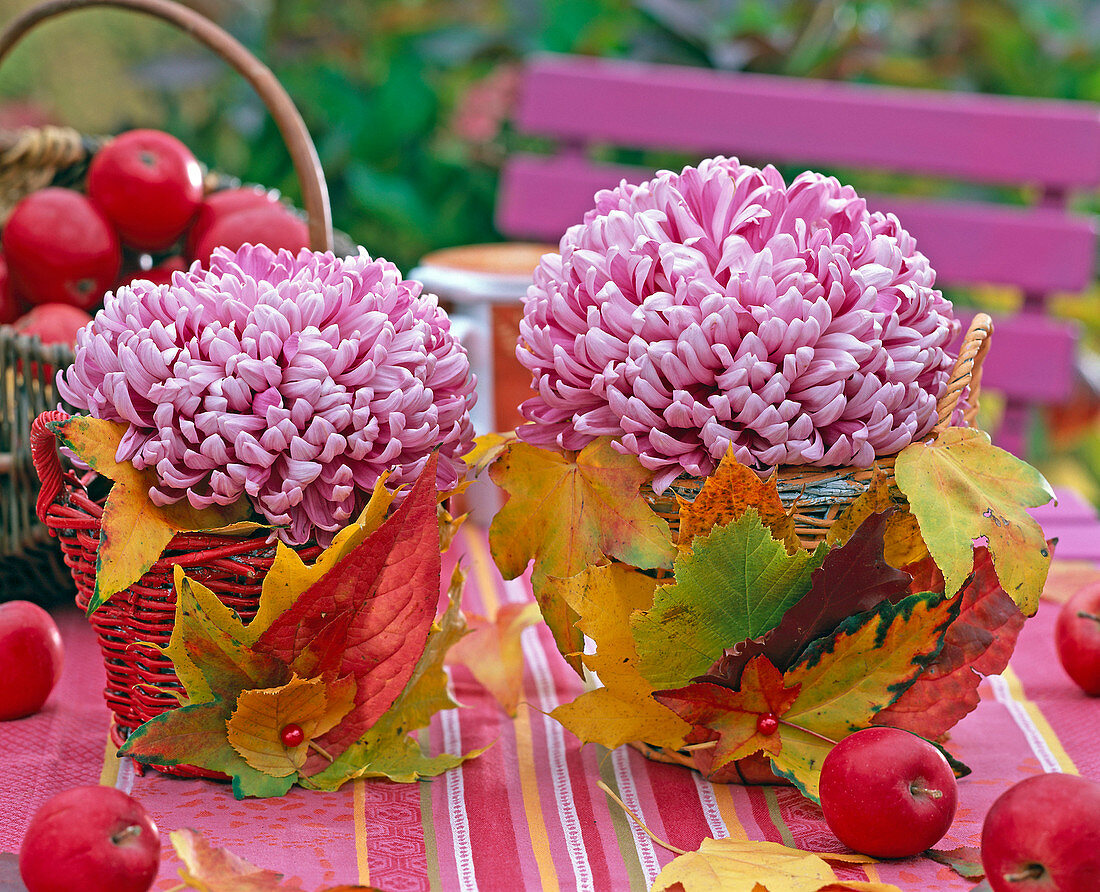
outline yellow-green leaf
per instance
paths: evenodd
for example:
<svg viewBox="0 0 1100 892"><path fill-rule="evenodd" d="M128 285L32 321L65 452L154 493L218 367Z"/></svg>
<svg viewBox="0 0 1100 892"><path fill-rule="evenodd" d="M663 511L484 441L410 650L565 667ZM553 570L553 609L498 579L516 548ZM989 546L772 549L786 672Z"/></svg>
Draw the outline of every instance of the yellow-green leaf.
<svg viewBox="0 0 1100 892"><path fill-rule="evenodd" d="M633 740L643 740L651 744L678 748L691 728L672 711L652 698L653 686L641 676L636 666L637 654L629 623L632 612L652 606L656 580L622 564L608 566L591 567L570 578L553 580L559 597L579 616L577 628L596 643L596 653L582 657L584 664L597 675L603 687L586 693L554 710L552 716L581 739L613 748Z"/></svg>
<svg viewBox="0 0 1100 892"><path fill-rule="evenodd" d="M787 512L777 491L775 474L764 481L755 471L737 461L731 444L718 467L706 480L694 501L689 502L678 495L679 511L679 544L681 548L689 547L696 536L709 534L715 526L724 526L741 517L747 508L754 508L765 526L769 528L774 538L783 542L791 554L801 547L792 516Z"/></svg>
<svg viewBox="0 0 1100 892"><path fill-rule="evenodd" d="M472 449L462 457L466 467L472 470L475 476L479 475L490 465L498 459L516 440L515 432L502 433L490 432L476 437Z"/></svg>
<svg viewBox="0 0 1100 892"><path fill-rule="evenodd" d="M149 498L149 491L158 483L153 469L138 470L127 461L117 463L116 455L128 425L84 416L73 416L65 420L51 423L50 427L61 443L69 448L97 473L114 481L103 510L94 591L88 606L89 615L110 597L134 583L151 568L177 532L218 529L246 520L253 512L246 497L229 506L194 509L186 499L165 507L157 507Z"/></svg>
<svg viewBox="0 0 1100 892"><path fill-rule="evenodd" d="M729 838L718 840L704 838L699 850L678 856L661 871L653 885L651 892L663 892L681 883L684 892L760 892L761 887L768 892L816 892L829 883L836 882L836 874L822 858L812 853L786 847L777 843L740 840Z"/></svg>
<svg viewBox="0 0 1100 892"><path fill-rule="evenodd" d="M305 892L297 879L288 880L284 884L282 875L274 871L258 868L226 849L213 847L195 830L183 829L172 831L169 836L176 853L184 865L178 872L186 887L207 892Z"/></svg>
<svg viewBox="0 0 1100 892"><path fill-rule="evenodd" d="M246 690L240 693L236 706L227 723L227 737L230 744L252 768L274 777L284 777L297 773L306 762L310 742L331 730L353 708L355 693L355 679L350 675L327 684L322 678L301 679L295 676L286 684L275 688ZM295 746L285 745L280 732L290 724L298 725L303 733L303 740Z"/></svg>
<svg viewBox="0 0 1100 892"><path fill-rule="evenodd" d="M1001 586L1027 616L1035 612L1051 558L1043 532L1026 508L1042 505L1054 498L1053 490L1039 472L1011 454L992 445L987 435L978 429L949 428L934 441L914 444L901 452L896 459L896 480L919 523L921 534L935 562L944 574L948 594L957 593L972 569L974 540L985 536Z"/></svg>

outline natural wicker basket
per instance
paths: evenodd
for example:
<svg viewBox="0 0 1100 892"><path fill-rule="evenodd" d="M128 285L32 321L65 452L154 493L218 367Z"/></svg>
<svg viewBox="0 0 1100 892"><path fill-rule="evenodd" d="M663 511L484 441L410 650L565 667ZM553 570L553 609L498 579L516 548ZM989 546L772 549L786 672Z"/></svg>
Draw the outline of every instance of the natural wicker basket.
<svg viewBox="0 0 1100 892"><path fill-rule="evenodd" d="M175 618L174 566L181 565L191 577L205 584L246 621L255 615L264 576L276 553L265 533L243 538L191 532L175 536L159 560L138 582L115 595L91 616L107 669L106 700L114 715L112 738L118 744L137 726L179 704L172 692L182 690L169 659L157 648L169 642ZM167 0L52 0L25 13L0 34L0 59L36 23L68 10L92 6L122 7L159 17L181 28L215 51L246 77L262 98L284 137L301 184L312 246L318 250L332 250L333 238L325 180L311 138L291 100L268 69L229 34L194 11ZM76 587L76 604L86 609L93 592L106 486L95 475L63 468L54 436L47 423L68 417L64 411L45 411L22 429L29 432L30 460L41 484L34 511L46 530L59 540L63 560ZM164 770L181 776L220 776L188 765ZM297 550L309 561L320 552L316 546L308 545ZM51 358L55 368L66 363L62 356ZM35 490L28 482L25 495Z"/></svg>
<svg viewBox="0 0 1100 892"><path fill-rule="evenodd" d="M0 576L0 600L25 599L48 605L70 599L75 593L57 544L35 514L34 494L37 488L28 438L31 422L41 413L62 405L54 380L55 372L73 362L72 348L62 345L43 345L37 337L22 335L9 325L0 326ZM321 250L335 248L343 254L355 250L349 239L331 228L327 191L313 145L298 113L270 71L224 30L187 8L165 0L51 0L26 12L0 33L0 62L27 32L41 22L67 10L93 6L120 7L152 15L175 24L207 45L239 71L263 98L285 138L302 187L303 204L308 215L311 244ZM108 140L84 135L69 127L45 126L0 134L0 227L6 221L14 205L27 194L53 184L80 188L94 153ZM204 184L208 193L237 183L221 173L209 172Z"/></svg>
<svg viewBox="0 0 1100 892"><path fill-rule="evenodd" d="M832 524L845 508L867 489L876 470L893 483L895 455L879 457L870 468L837 467L783 466L775 470L777 487L780 497L788 511L792 510L796 533L805 547L812 549L825 539ZM977 420L981 367L989 348L993 325L990 317L983 313L975 316L965 336L947 388L937 404L937 421L931 436L937 435L950 425L963 397L963 418L969 427ZM642 494L654 509L670 526L675 536L679 528L679 497L688 502L694 501L707 478L682 476L660 495L656 495L649 486L643 487Z"/></svg>

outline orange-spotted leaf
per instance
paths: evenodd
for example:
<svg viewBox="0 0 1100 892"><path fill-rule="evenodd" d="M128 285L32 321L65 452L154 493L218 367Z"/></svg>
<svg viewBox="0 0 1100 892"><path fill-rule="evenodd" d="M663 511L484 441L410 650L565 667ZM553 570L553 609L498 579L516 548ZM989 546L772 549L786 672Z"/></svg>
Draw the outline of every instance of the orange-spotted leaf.
<svg viewBox="0 0 1100 892"><path fill-rule="evenodd" d="M573 626L577 616L549 596L542 582L548 577L570 577L611 557L640 569L670 568L675 550L668 525L649 506L639 492L651 474L640 465L636 457L615 452L609 438L599 438L577 453L558 453L517 441L490 468L490 478L508 493L508 499L491 523L489 538L492 556L505 579L520 576L534 560L534 590L545 620L564 654L581 650L581 638Z"/></svg>
<svg viewBox="0 0 1100 892"><path fill-rule="evenodd" d="M253 514L250 504L245 497L232 505L194 509L186 499L165 507L158 507L149 499L149 491L158 483L153 469L138 470L127 461L115 461L119 447L127 428L126 424L82 416L73 416L49 425L61 444L69 448L97 473L114 481L103 510L94 589L87 608L90 615L110 597L135 582L150 569L177 532L223 528L245 520Z"/></svg>
<svg viewBox="0 0 1100 892"><path fill-rule="evenodd" d="M942 649L898 700L875 716L874 723L901 728L931 739L939 739L964 716L977 707L979 701L978 688L983 676L1001 673L1007 665L1025 618L1015 603L1000 586L988 550L979 546L975 551L973 573L962 589L959 617L947 628ZM935 569L930 558L910 570L934 584Z"/></svg>
<svg viewBox="0 0 1100 892"><path fill-rule="evenodd" d="M876 466L867 489L859 496L838 516L830 527L825 540L831 546L846 543L871 514L889 512L884 536L884 558L891 567L901 568L921 560L928 554L916 519L910 511L906 499L893 483L888 475Z"/></svg>
<svg viewBox="0 0 1100 892"><path fill-rule="evenodd" d="M693 726L706 728L718 734L712 768L718 769L731 762L762 751L771 755L777 755L782 748L779 720L787 711L799 693L799 686L785 687L783 674L765 657L758 657L749 662L742 673L740 689L736 691L722 685L705 682L697 682L675 690L658 691L652 696Z"/></svg>
<svg viewBox="0 0 1100 892"><path fill-rule="evenodd" d="M613 748L629 741L642 740L661 746L680 747L691 728L673 712L652 698L653 687L638 671L636 650L629 623L632 614L652 605L656 583L655 579L617 562L608 566L592 567L573 577L554 581L559 596L579 617L577 627L595 643L596 651L583 657L584 665L597 676L600 686L555 709L551 715L582 740Z"/></svg>
<svg viewBox="0 0 1100 892"><path fill-rule="evenodd" d="M246 690L238 696L236 707L227 723L227 737L230 744L252 768L274 777L283 777L297 773L306 763L310 742L331 730L354 706L355 680L350 676L326 682L320 678L303 679L295 676L286 684L275 688ZM301 732L301 741L289 744L283 739L285 729L295 724Z"/></svg>
<svg viewBox="0 0 1100 892"><path fill-rule="evenodd" d="M226 849L213 846L200 834L193 830L183 829L170 832L169 836L176 853L184 865L179 871L180 878L188 888L198 889L204 892L306 892L297 879L283 881L283 876L275 871L260 869Z"/></svg>
<svg viewBox="0 0 1100 892"><path fill-rule="evenodd" d="M777 490L775 474L764 480L757 473L737 460L731 446L717 468L706 480L694 501L689 502L677 494L679 509L679 546L688 549L696 536L709 534L715 526L724 526L740 518L748 507L755 509L762 523L770 529L773 537L786 545L788 552L792 553L801 546L792 517L784 506Z"/></svg>
<svg viewBox="0 0 1100 892"><path fill-rule="evenodd" d="M309 586L257 639L254 648L284 661L305 678L332 673L356 677L355 706L342 722L316 742L335 756L356 740L384 714L405 687L423 653L432 624L439 595L440 562L435 480L437 455L433 454L405 499L381 525L340 560L333 570Z"/></svg>
<svg viewBox="0 0 1100 892"><path fill-rule="evenodd" d="M541 616L537 603L524 604L512 603L502 605L491 621L481 617L466 617L472 631L454 645L449 652L448 661L465 665L477 681L491 693L508 715L515 716L523 689L523 670L524 660L521 648L521 636L524 630L540 621Z"/></svg>
<svg viewBox="0 0 1100 892"><path fill-rule="evenodd" d="M948 427L935 441L913 444L898 455L895 467L897 485L907 498L929 552L945 576L948 595L959 591L972 569L974 540L985 537L1000 583L1026 615L1034 614L1052 556L1041 528L1026 510L1054 499L1053 489L1038 471L1011 454L992 445L987 434L977 429Z"/></svg>

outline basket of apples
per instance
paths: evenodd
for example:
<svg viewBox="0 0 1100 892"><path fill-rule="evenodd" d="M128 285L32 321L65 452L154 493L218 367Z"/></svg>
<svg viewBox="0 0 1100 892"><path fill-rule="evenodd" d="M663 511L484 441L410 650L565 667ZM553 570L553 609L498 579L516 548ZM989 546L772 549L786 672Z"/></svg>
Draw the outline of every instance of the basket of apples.
<svg viewBox="0 0 1100 892"><path fill-rule="evenodd" d="M324 180L310 139L294 107L269 72L224 31L173 3L152 1L116 4L187 23L189 29L245 74L265 98L286 139L301 182L305 215L279 199L278 193L207 169L178 138L156 130L132 130L108 139L85 136L70 128L50 126L0 134L0 378L0 504L0 597L51 602L71 593L71 581L44 526L36 519L33 495L37 487L27 432L37 415L62 403L54 378L58 370L72 362L75 339L112 289L139 279L164 284L196 262L206 266L215 247L238 248L247 242L292 250L333 247ZM0 39L1 60L27 30L71 4L46 3L14 21ZM353 246L338 232L338 253L349 253Z"/></svg>

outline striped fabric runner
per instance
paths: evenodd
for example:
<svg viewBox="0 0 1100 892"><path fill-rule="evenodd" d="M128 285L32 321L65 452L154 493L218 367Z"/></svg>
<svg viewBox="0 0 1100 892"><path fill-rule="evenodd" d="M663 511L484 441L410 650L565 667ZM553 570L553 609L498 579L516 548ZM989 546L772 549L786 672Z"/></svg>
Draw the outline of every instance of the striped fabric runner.
<svg viewBox="0 0 1100 892"><path fill-rule="evenodd" d="M108 715L97 693L104 679L90 630L79 615L65 610L60 616L68 649L68 669L46 712L22 722L0 724L0 792L8 820L0 822L0 850L16 851L27 821L37 804L59 789L79 783L109 782L133 793L152 811L162 831L191 827L257 865L299 878L306 889L354 882L390 890L645 890L673 855L650 840L596 785L602 779L657 836L683 849L696 849L704 837L768 840L817 851L844 851L821 819L820 810L790 788L713 785L687 769L649 761L630 748L584 747L545 714L580 691L580 682L559 656L546 628L529 628L523 636L525 703L514 720L505 715L461 666L451 672L456 694L465 707L438 716L423 738L433 753L493 745L483 756L430 782L403 785L380 781L355 782L330 795L294 790L283 799L237 802L225 784L134 774L131 764L102 749ZM960 784L961 804L955 823L940 848L979 844L981 820L993 799L1017 780L1042 771L1078 772L1100 779L1100 701L1083 697L1065 678L1053 654L1052 629L1057 604L1047 602L1026 626L1010 670L982 683L982 705L953 731L948 747L975 772ZM502 582L491 561L483 532L474 527L463 530L450 558L468 567L466 610L491 616L501 604L530 599L525 581ZM926 858L837 869L842 879L890 881L905 890L969 890L974 885ZM156 890L177 885L175 854L167 847Z"/></svg>

